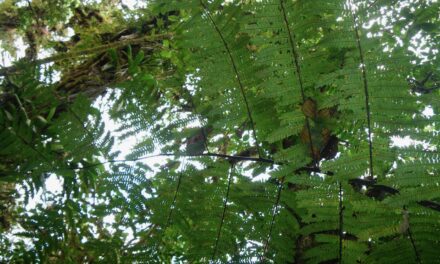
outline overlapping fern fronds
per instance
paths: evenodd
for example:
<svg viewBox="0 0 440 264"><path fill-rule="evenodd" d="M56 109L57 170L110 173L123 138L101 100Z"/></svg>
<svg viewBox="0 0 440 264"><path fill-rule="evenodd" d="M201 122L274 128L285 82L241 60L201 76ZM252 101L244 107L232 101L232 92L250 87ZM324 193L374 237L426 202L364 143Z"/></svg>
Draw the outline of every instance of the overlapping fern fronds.
<svg viewBox="0 0 440 264"><path fill-rule="evenodd" d="M127 48L130 78L113 86L120 92L110 110L111 118L121 121L119 141L136 135L136 143L126 159L117 160L111 152L113 141L100 124L100 115L79 106L88 104L78 100L78 108L73 104L51 126L66 156L88 168L86 162L102 170L92 171L102 176L93 180L101 200L94 207L98 215L114 215L121 224L132 232L134 237L130 242L112 241L113 245L123 245L116 258L137 262L254 263L439 263L436 253L440 248L440 211L438 135L438 90L433 89L439 76L435 46L438 36L431 26L438 25L438 3L382 1L308 0L216 1L157 1L151 3L152 11L162 15L179 10L180 17L168 29L174 34L171 39L163 42L164 49L148 58ZM412 52L414 44L423 37L430 47L425 55ZM150 155L164 156L167 160L161 165L149 164ZM403 137L412 141L407 147L395 143ZM46 150L43 145L29 145L34 152ZM9 135L4 141L22 143ZM75 185L77 175L73 174L70 184ZM428 11L413 11L422 6ZM100 163L95 156L108 160Z"/></svg>

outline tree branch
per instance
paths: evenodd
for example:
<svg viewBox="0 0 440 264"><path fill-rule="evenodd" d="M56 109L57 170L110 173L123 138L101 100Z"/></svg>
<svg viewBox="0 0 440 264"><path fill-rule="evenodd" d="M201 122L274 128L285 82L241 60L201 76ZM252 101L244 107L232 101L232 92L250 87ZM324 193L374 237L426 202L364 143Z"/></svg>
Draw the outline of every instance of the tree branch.
<svg viewBox="0 0 440 264"><path fill-rule="evenodd" d="M34 60L29 62L30 65L38 65L75 58L84 55L88 55L93 54L100 53L113 48L118 48L123 47L129 45L133 45L140 44L145 42L149 42L152 44L151 48L161 48L163 45L158 45L155 41L171 38L173 34L158 34L158 35L139 37L141 38L126 39L115 42L110 43L87 49L76 51L72 51L64 53L61 53L41 59ZM22 67L18 67L14 65L14 66L0 68L0 76L5 76L9 74L18 73Z"/></svg>

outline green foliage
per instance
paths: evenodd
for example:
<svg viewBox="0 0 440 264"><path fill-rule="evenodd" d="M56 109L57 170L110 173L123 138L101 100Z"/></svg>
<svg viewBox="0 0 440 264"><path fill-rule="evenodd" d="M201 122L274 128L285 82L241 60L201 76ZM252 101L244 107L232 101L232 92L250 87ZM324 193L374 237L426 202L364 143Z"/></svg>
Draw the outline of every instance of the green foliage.
<svg viewBox="0 0 440 264"><path fill-rule="evenodd" d="M434 1L349 1L341 0L183 1L151 0L146 10L136 10L129 14L139 18L135 27L119 13L119 19L104 25L75 29L83 38L72 50L95 48L96 43L110 45L108 50L97 49L85 56L67 56L72 62L56 64L57 72L43 72L33 63L18 62L12 70L4 71L0 86L0 199L6 201L18 189L24 196L0 208L0 262L131 263L439 263L440 237L439 147L438 124L440 73L438 52L439 4ZM47 192L45 182L47 177L59 177L62 187L60 193ZM29 199L43 196L34 208L29 208ZM402 137L407 139L407 145L396 144ZM58 81L52 79L57 74L62 78ZM152 38L139 40L144 34Z"/></svg>

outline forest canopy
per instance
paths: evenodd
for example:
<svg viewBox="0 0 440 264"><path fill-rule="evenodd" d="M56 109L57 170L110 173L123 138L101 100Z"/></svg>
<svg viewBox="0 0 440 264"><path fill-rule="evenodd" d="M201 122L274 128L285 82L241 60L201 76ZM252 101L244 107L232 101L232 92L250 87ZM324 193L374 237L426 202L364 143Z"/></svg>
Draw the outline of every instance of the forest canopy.
<svg viewBox="0 0 440 264"><path fill-rule="evenodd" d="M103 0L0 0L0 263L361 263L440 263L440 125L437 120L440 108L440 1L434 0L153 0L146 1Z"/></svg>

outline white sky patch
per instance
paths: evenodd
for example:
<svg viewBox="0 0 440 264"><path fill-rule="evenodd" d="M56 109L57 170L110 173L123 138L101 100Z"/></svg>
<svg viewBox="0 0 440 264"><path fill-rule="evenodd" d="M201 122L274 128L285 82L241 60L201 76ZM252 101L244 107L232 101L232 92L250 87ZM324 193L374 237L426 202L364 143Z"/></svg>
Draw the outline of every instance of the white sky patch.
<svg viewBox="0 0 440 264"><path fill-rule="evenodd" d="M121 151L117 158L118 159L123 160L126 156L130 154L137 143L140 143L148 136L146 132L137 134L126 138L122 140L119 138L123 132L118 132L117 129L119 128L120 124L111 119L109 112L110 106L114 103L109 100L110 95L110 91L109 93L103 96L98 98L93 105L100 110L105 127L106 131L109 131L114 138L115 139L115 143L112 150L115 151ZM160 166L165 165L169 157L164 156L158 156L154 157L150 157L133 162L141 162L155 170L153 171L159 172ZM147 156L152 156L160 154L160 146L156 144L154 153L148 153ZM110 164L105 164L106 169L110 170ZM116 93L116 97L120 96ZM105 159L100 161L105 162ZM151 175L145 175L147 177Z"/></svg>
<svg viewBox="0 0 440 264"><path fill-rule="evenodd" d="M111 214L106 216L103 219L103 223L106 224L106 228L108 228L110 232L115 232L114 228L111 226L114 225L116 223L115 216L116 215Z"/></svg>
<svg viewBox="0 0 440 264"><path fill-rule="evenodd" d="M118 124L110 118L109 111L112 104L109 99L110 93L108 93L105 95L100 97L94 102L93 106L99 109L101 113L103 121L105 125L106 130L110 132L115 138L115 144L113 149L121 152L119 156L123 157L131 153L132 149L139 140L134 136L128 138L123 141L119 140L118 137L121 133L116 132L120 124ZM118 94L115 96L117 97L120 95Z"/></svg>
<svg viewBox="0 0 440 264"><path fill-rule="evenodd" d="M51 174L45 181L45 187L46 191L48 191L54 194L61 194L62 190L62 182L64 181L54 174Z"/></svg>
<svg viewBox="0 0 440 264"><path fill-rule="evenodd" d="M430 117L434 116L434 111L432 107L430 106L426 106L424 110L423 109L422 113L426 118L430 118Z"/></svg>
<svg viewBox="0 0 440 264"><path fill-rule="evenodd" d="M16 61L25 56L25 52L26 46L22 37L16 37L14 40L14 47L16 48L15 53L15 57L12 57L10 53L5 51L1 49L0 52L0 58L1 66L3 67L7 67L11 66L14 61Z"/></svg>
<svg viewBox="0 0 440 264"><path fill-rule="evenodd" d="M148 1L146 0L121 0L121 3L126 6L130 9L145 8L147 5Z"/></svg>
<svg viewBox="0 0 440 264"><path fill-rule="evenodd" d="M428 146L430 145L424 142L412 139L408 136L402 137L394 136L392 137L391 138L392 142L391 146L394 147L408 147L413 146L422 145L426 148L430 147Z"/></svg>
<svg viewBox="0 0 440 264"><path fill-rule="evenodd" d="M270 179L271 177L270 173L264 172L253 178L252 179L253 182L264 182ZM251 175L250 177L252 177Z"/></svg>

